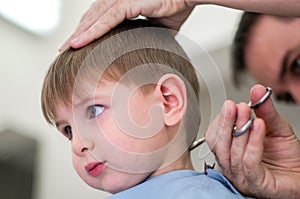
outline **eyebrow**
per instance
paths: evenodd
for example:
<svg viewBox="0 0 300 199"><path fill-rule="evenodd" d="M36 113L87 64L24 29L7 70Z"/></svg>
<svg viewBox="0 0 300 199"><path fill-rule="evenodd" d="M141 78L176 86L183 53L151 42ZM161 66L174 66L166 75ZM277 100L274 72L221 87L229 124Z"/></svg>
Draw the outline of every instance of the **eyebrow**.
<svg viewBox="0 0 300 199"><path fill-rule="evenodd" d="M281 65L281 69L279 75L279 82L282 81L282 80L285 75L287 71L288 65L288 60L290 56L291 52L289 49L288 52L287 50L282 60Z"/></svg>
<svg viewBox="0 0 300 199"><path fill-rule="evenodd" d="M82 100L79 102L75 104L75 102L73 106L73 107L77 108L78 107L88 103L88 102L93 101L94 101L100 98L103 99L108 99L110 96L106 94L96 94L92 97L87 97Z"/></svg>
<svg viewBox="0 0 300 199"><path fill-rule="evenodd" d="M78 107L83 105L92 100L93 98L88 97L84 99L78 103L73 105L73 107L77 108Z"/></svg>

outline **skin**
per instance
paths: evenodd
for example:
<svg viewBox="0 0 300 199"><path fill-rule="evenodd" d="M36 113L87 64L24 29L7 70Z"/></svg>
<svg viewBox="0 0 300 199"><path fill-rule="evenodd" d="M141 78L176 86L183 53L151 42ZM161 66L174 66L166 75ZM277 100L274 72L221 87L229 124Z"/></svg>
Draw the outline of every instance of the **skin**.
<svg viewBox="0 0 300 199"><path fill-rule="evenodd" d="M161 153L155 153L158 149L163 149L166 145L172 141L177 132L176 123L172 126L163 124L160 129L147 139L138 136L143 135L143 131L133 133L124 131L124 126L120 126L119 121L114 118L113 113L115 111L122 115L121 110L114 110L112 103L115 92L129 92L130 96L128 108L128 113L123 113L130 117L132 121L132 125L138 125L146 128L150 121L149 111L152 106L157 105L161 106L162 102L158 90L154 90L146 95L139 90L132 91L130 86L121 85L118 91L114 90L117 82L105 81L105 83L99 85L95 91L95 95L81 96L73 97L73 105L58 104L56 111L56 125L59 131L71 141L73 166L82 180L92 187L112 193L116 193L136 185L142 182L147 178L175 170L184 169L193 169L189 156L189 152L185 152L171 162L167 157L171 155L166 153L167 149ZM96 163L100 163L101 167L100 171L90 172L85 168ZM152 115L150 117L159 118L165 118L157 115ZM162 112L156 112L156 114L161 114ZM121 101L125 101L123 97Z"/></svg>
<svg viewBox="0 0 300 199"><path fill-rule="evenodd" d="M287 19L266 15L262 15L252 29L248 44L245 49L245 60L247 68L253 78L258 82L266 86L270 86L273 90L274 94L279 100L283 100L289 102L294 102L300 104L300 38L299 34L300 30L300 19L295 18ZM286 58L286 64L283 63Z"/></svg>

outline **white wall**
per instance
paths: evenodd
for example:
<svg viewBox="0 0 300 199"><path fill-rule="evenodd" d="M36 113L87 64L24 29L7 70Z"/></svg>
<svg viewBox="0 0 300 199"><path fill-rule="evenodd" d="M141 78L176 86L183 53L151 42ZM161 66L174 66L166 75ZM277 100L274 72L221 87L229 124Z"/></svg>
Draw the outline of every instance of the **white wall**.
<svg viewBox="0 0 300 199"><path fill-rule="evenodd" d="M1 56L0 63L0 130L10 127L19 132L37 139L39 143L38 171L36 177L34 190L36 199L77 198L104 198L107 194L94 190L83 183L79 178L72 167L71 160L70 145L54 128L49 126L44 120L41 113L40 104L40 91L45 73L50 63L58 53L58 47L75 28L82 14L90 5L92 0L87 1L73 0L63 0L62 17L61 23L57 30L45 37L38 37L20 29L1 18L0 19L0 42L1 40L0 51ZM213 6L204 6L198 9L182 28L181 32L192 38L206 49L210 54L223 75L226 88L227 96L237 100L248 100L248 95L247 91L235 91L229 81L228 74L228 49L238 16L239 12L229 9L225 9ZM293 115L287 119L296 124L295 128L300 129L296 118L300 110L293 107L282 107L285 116ZM205 112L202 117L203 123L201 133L205 129L210 119L205 117ZM196 167L201 168L202 161L198 162L197 157L199 153L195 152L194 158L196 162ZM203 56L194 51L192 57ZM240 97L242 92L245 97Z"/></svg>

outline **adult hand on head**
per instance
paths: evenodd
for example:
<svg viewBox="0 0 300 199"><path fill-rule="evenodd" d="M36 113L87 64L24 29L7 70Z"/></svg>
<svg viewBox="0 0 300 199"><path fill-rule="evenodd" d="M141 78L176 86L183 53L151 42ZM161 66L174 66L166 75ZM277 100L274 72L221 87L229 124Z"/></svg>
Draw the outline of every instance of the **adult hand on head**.
<svg viewBox="0 0 300 199"><path fill-rule="evenodd" d="M79 48L84 46L101 36L117 25L125 19L135 18L141 15L149 18L154 21L177 31L189 15L193 9L194 5L186 3L185 0L114 0L98 0L93 3L89 10L83 15L79 24L75 31L60 48L60 52L70 46L74 48Z"/></svg>
<svg viewBox="0 0 300 199"><path fill-rule="evenodd" d="M256 118L251 129L244 134L238 137L232 137L231 133L234 125L237 124L238 129L249 119L250 113L250 109L246 104L242 103L237 105L231 101L226 101L223 106L222 110L211 123L206 133L206 141L215 154L222 169L224 174L243 194L260 198L300 198L300 143L289 124L284 120L280 116L276 110L270 97L265 103L255 110ZM265 93L265 87L256 84L251 90L250 96L252 102L257 102Z"/></svg>

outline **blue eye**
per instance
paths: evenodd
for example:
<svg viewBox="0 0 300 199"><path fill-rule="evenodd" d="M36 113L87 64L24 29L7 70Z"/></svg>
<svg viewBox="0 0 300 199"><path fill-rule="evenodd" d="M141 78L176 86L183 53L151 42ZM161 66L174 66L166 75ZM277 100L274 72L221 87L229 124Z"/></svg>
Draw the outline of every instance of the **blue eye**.
<svg viewBox="0 0 300 199"><path fill-rule="evenodd" d="M93 105L89 107L88 110L88 114L90 119L94 118L98 116L105 110L104 106L100 105Z"/></svg>
<svg viewBox="0 0 300 199"><path fill-rule="evenodd" d="M64 127L64 133L63 131L64 136L68 138L70 140L71 140L73 136L72 131L72 130L71 126L68 126Z"/></svg>

